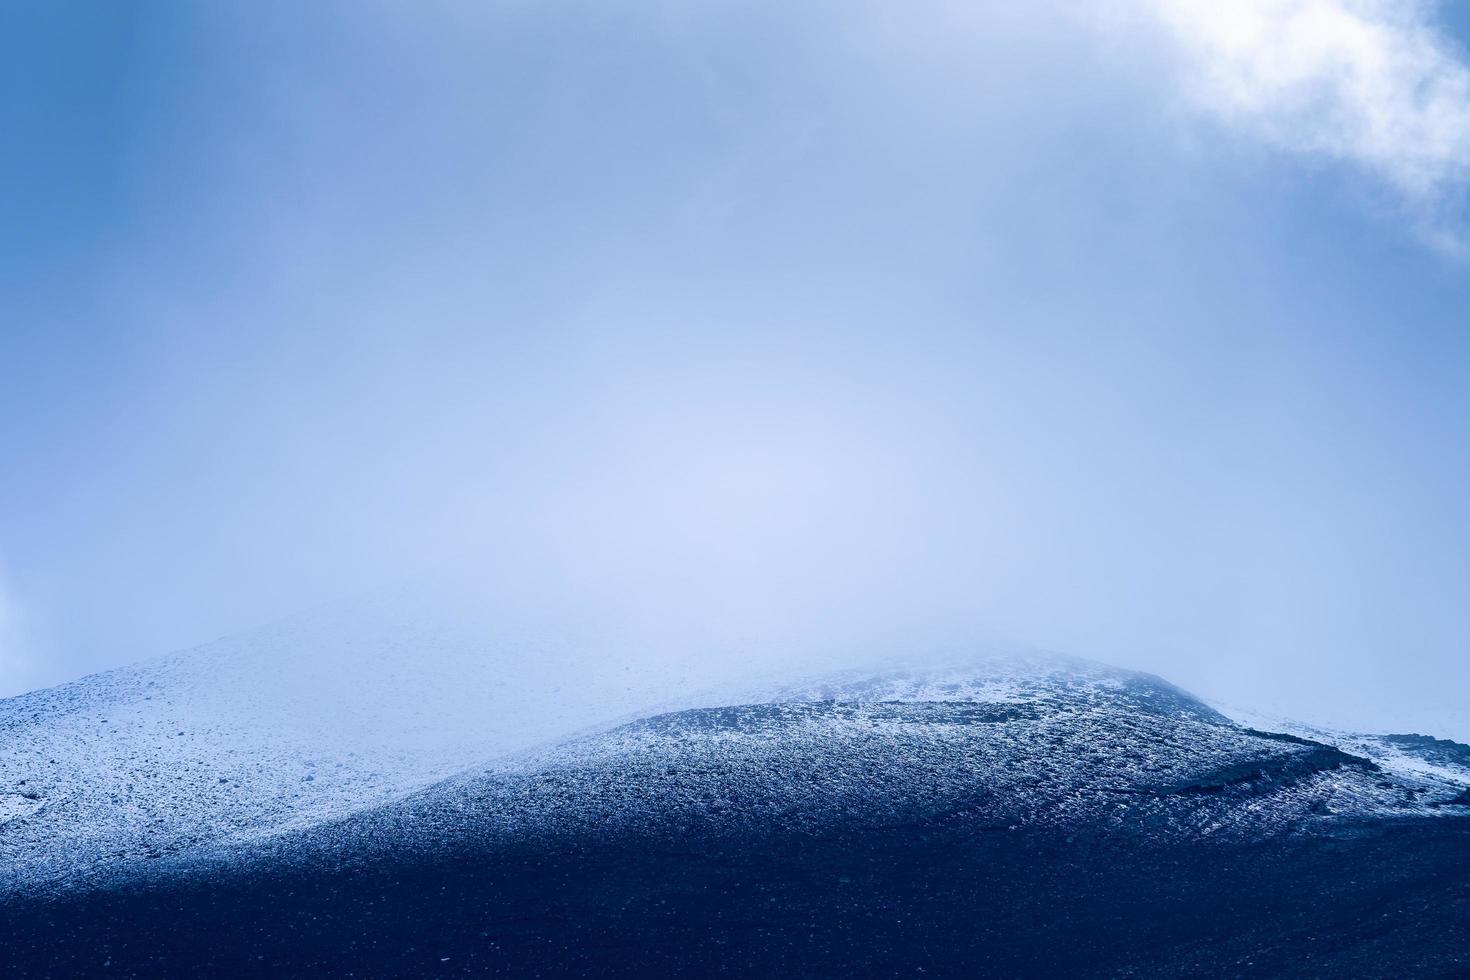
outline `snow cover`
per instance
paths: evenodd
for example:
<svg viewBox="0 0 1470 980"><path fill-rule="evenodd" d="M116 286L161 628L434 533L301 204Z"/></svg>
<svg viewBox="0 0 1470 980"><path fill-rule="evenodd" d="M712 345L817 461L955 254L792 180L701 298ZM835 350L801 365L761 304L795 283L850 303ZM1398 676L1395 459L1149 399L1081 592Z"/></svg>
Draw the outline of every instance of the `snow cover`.
<svg viewBox="0 0 1470 980"><path fill-rule="evenodd" d="M616 640L487 631L471 617L414 595L317 611L240 638L0 702L0 891L95 884L145 869L183 867L199 856L264 854L375 841L395 848L471 834L542 832L593 834L615 827L655 829L697 824L718 832L959 818L995 827L1030 825L1132 828L1195 837L1305 832L1367 817L1435 815L1465 809L1442 805L1470 784L1470 749L1359 736L1272 736L1243 727L1160 679L1070 658L1013 654L917 665L900 661L797 681L782 678L777 659L753 657L724 673L700 669L696 650L681 659Z"/></svg>
<svg viewBox="0 0 1470 980"><path fill-rule="evenodd" d="M1220 706L1220 710L1241 725L1291 734L1325 743L1370 759L1386 772L1406 779L1425 782L1432 788L1442 787L1446 790L1462 790L1470 786L1470 746L1448 740L1417 734L1371 734L1333 730L1240 708Z"/></svg>
<svg viewBox="0 0 1470 980"><path fill-rule="evenodd" d="M491 630L465 610L410 591L311 612L237 638L0 702L0 893L45 882L69 885L164 857L227 842L245 842L334 819L402 796L478 763L668 706L694 703L694 673L609 640L597 646L564 636Z"/></svg>
<svg viewBox="0 0 1470 980"><path fill-rule="evenodd" d="M529 754L476 775L452 779L396 804L285 842L275 856L372 853L374 848L461 847L466 838L572 837L590 843L631 833L684 839L691 833L731 836L932 826L938 821L961 821L981 832L1046 827L1059 831L1140 833L1180 840L1251 839L1284 834L1351 832L1366 821L1448 814L1434 804L1452 795L1453 785L1425 773L1386 774L1372 761L1315 741L1243 728L1154 677L1054 658L971 665L969 676L948 668L931 673L904 670L869 676L845 675L783 690L785 700L662 714Z"/></svg>

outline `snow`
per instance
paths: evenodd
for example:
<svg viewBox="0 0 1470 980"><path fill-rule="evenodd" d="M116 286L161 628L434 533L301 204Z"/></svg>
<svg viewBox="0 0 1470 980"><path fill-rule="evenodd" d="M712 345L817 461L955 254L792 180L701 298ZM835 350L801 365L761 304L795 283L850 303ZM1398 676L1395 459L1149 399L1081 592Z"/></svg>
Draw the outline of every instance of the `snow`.
<svg viewBox="0 0 1470 980"><path fill-rule="evenodd" d="M557 849L587 847L634 834L680 847L694 835L747 839L773 833L811 834L921 828L958 821L980 833L1038 827L1064 833L1140 834L1179 841L1240 841L1287 835L1354 833L1376 820L1443 818L1424 779L1386 775L1370 761L1317 742L1241 728L1156 679L1094 665L1044 660L974 664L962 686L979 691L1026 690L1024 699L892 700L894 691L954 693L955 668L842 675L783 687L784 700L664 713L501 761L348 820L277 840L264 853L269 860L368 860L380 849L462 850L501 841L550 840ZM225 862L262 860L262 851L214 855Z"/></svg>
<svg viewBox="0 0 1470 980"><path fill-rule="evenodd" d="M41 806L39 797L28 796L23 793L15 792L13 793L0 793L0 827L14 819L31 814Z"/></svg>
<svg viewBox="0 0 1470 980"><path fill-rule="evenodd" d="M1016 654L888 661L802 679L776 650L704 663L698 650L649 650L594 623L582 634L493 627L422 593L404 593L312 612L235 639L0 702L0 892L47 885L75 887L217 854L248 854L311 839L317 828L351 827L396 846L461 827L489 834L536 827L589 832L608 821L651 825L683 820L736 829L764 824L818 828L843 819L930 819L960 811L985 824L1138 827L1192 837L1298 832L1351 817L1423 816L1470 783L1470 769L1447 755L1378 737L1298 733L1377 763L1381 771L1322 754L1323 748L1253 733L1158 678L1066 657Z"/></svg>
<svg viewBox="0 0 1470 980"><path fill-rule="evenodd" d="M1452 797L1470 786L1470 747L1446 740L1428 739L1445 747L1438 753L1432 748L1416 748L1413 744L1420 736L1372 734L1334 730L1235 707L1218 706L1222 712L1241 725L1291 734L1325 743L1370 759L1387 773L1419 787L1433 799Z"/></svg>
<svg viewBox="0 0 1470 980"><path fill-rule="evenodd" d="M499 633L416 592L321 610L201 648L0 702L0 892L48 881L81 880L213 844L248 841L312 825L395 799L489 759L618 722L663 705L693 703L692 674L660 664L655 670L637 650L619 649L616 640L597 646L531 634Z"/></svg>

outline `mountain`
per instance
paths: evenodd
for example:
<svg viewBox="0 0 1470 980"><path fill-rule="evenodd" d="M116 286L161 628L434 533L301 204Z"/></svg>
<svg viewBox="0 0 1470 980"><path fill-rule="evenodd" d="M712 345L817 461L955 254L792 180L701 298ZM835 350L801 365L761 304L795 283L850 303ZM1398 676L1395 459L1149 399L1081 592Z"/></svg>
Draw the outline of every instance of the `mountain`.
<svg viewBox="0 0 1470 980"><path fill-rule="evenodd" d="M715 670L695 674L686 661L653 654L598 622L582 631L546 628L529 616L506 626L460 597L407 588L310 611L251 633L0 702L0 893L87 886L129 875L152 862L311 826L393 800L479 763L637 716L661 705L696 704L695 676L704 683L722 678Z"/></svg>
<svg viewBox="0 0 1470 980"><path fill-rule="evenodd" d="M1463 975L1470 960L1470 747L1426 736L1264 731L1239 724L1160 678L1060 656L949 657L695 691L676 670L629 670L627 657L576 657L559 648L487 647L484 637L417 627L396 608L391 631L315 615L239 640L0 703L0 771L12 801L0 814L6 881L0 963L10 975L184 976L745 974L1240 975ZM423 651L435 650L436 671L413 668Z"/></svg>
<svg viewBox="0 0 1470 980"><path fill-rule="evenodd" d="M1347 832L1373 823L1432 818L1456 812L1470 773L1458 757L1439 772L1381 763L1320 741L1244 728L1158 678L1068 659L1051 657L988 661L937 670L842 675L779 688L762 701L665 713L572 740L436 784L399 801L271 843L273 862L377 861L383 849L447 855L536 838L591 849L610 836L662 843L699 838L747 843L761 838L948 826L970 833L1018 830L1118 835L1171 842L1244 841Z"/></svg>

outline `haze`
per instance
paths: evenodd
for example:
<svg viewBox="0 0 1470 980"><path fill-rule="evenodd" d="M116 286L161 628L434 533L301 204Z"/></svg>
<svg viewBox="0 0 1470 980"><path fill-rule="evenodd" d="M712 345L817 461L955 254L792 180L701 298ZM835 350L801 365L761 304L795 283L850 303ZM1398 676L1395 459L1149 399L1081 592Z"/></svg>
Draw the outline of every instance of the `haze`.
<svg viewBox="0 0 1470 980"><path fill-rule="evenodd" d="M454 579L495 605L508 587L553 609L606 608L652 632L669 623L713 665L756 644L790 651L964 643L989 634L1159 673L1202 696L1326 724L1470 737L1470 494L1470 321L1464 186L1470 167L1470 20L1463 6L1249 0L1232 17L1184 0L1013 3L509 2L478 4L2 4L0 41L0 694L11 694L255 627L301 609L405 581Z"/></svg>

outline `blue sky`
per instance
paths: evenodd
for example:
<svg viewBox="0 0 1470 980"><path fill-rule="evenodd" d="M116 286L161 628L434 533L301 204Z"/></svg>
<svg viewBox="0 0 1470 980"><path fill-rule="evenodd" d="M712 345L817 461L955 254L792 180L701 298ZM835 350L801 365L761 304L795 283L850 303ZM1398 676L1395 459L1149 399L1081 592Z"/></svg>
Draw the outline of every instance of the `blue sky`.
<svg viewBox="0 0 1470 980"><path fill-rule="evenodd" d="M1470 686L1470 521L1464 184L1470 165L1465 6L1387 5L1366 0L1251 0L1229 24L1191 0L1060 0L1052 5L705 3L283 4L0 5L0 692L12 692L206 640L471 554L530 569L548 586L656 608L675 594L751 631L981 623L1040 644L1162 672L1201 693L1323 719L1470 733L1458 693Z"/></svg>

